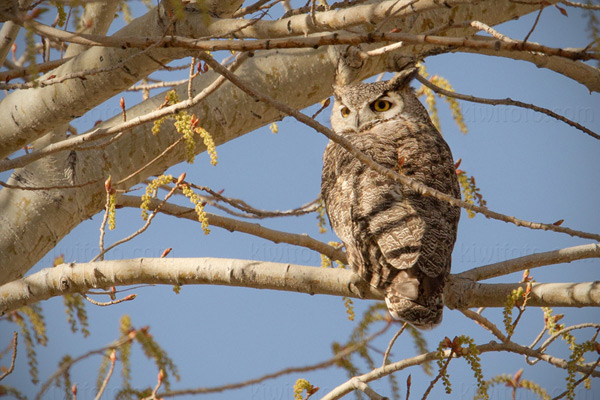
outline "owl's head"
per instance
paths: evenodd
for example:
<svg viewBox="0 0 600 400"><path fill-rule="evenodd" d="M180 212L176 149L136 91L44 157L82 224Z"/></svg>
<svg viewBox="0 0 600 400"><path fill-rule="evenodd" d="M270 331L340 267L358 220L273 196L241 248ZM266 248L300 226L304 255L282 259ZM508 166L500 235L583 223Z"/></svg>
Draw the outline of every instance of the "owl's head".
<svg viewBox="0 0 600 400"><path fill-rule="evenodd" d="M416 72L415 67L404 70L391 80L387 81L371 83L362 83L344 86L334 86L334 103L331 118L331 124L334 131L338 133L360 132L369 129L375 125L389 120L398 119L407 108L407 102L413 104L416 99L409 85Z"/></svg>

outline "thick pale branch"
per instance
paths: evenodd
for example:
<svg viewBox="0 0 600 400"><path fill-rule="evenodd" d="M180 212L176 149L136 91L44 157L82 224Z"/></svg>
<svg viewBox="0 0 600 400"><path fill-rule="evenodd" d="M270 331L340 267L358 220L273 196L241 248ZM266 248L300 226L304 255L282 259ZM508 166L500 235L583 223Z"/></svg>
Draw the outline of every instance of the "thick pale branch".
<svg viewBox="0 0 600 400"><path fill-rule="evenodd" d="M456 277L475 281L479 281L516 272L543 266L562 263L569 263L576 260L591 258L600 258L600 243L590 243L592 244L583 245L540 253L533 254L492 264L479 267L457 274Z"/></svg>
<svg viewBox="0 0 600 400"><path fill-rule="evenodd" d="M478 51L479 49L486 50L518 52L524 51L533 52L575 60L583 60L600 59L600 54L589 52L585 49L568 49L554 48L534 43L517 43L471 38L397 33L374 32L362 34L340 33L331 33L319 35L253 40L204 40L173 36L168 36L164 38L141 37L108 37L100 35L83 35L79 36L40 24L36 24L37 31L46 35L52 35L54 39L87 45L114 47L123 47L145 49L153 45L159 48L178 48L214 51L224 50L241 51L252 51L285 48L304 48L338 44L357 45L364 43L375 43L380 42L418 44L428 44L460 49L467 48ZM49 84L42 81L40 84Z"/></svg>
<svg viewBox="0 0 600 400"><path fill-rule="evenodd" d="M24 278L0 286L0 312L5 313L25 305L68 293L84 293L92 289L135 284L160 284L181 285L206 284L278 290L312 294L322 294L365 299L383 299L382 293L371 287L350 270L322 268L280 263L246 260L207 258L189 258L185 259L167 258L116 260L79 264L71 263L48 268ZM506 284L484 285L468 280L451 278L446 290L446 305L450 308L493 307L503 307L507 295L521 284ZM600 306L600 282L574 284L534 284L530 306L571 307Z"/></svg>
<svg viewBox="0 0 600 400"><path fill-rule="evenodd" d="M476 49L464 47L456 51L467 53L472 53L489 56L501 57L531 62L539 68L543 68L551 70L572 79L581 84L587 87L590 92L600 92L600 70L583 62L546 54L536 52L516 51L489 49L480 48ZM487 40L495 40L488 37Z"/></svg>
<svg viewBox="0 0 600 400"><path fill-rule="evenodd" d="M526 283L516 284L512 283L506 284L483 284L469 280L452 277L445 289L445 302L448 307L461 309L477 307L504 307L508 296L519 287L526 288ZM600 281L593 282L573 283L533 283L531 297L527 302L527 306L544 307L596 307L600 306Z"/></svg>

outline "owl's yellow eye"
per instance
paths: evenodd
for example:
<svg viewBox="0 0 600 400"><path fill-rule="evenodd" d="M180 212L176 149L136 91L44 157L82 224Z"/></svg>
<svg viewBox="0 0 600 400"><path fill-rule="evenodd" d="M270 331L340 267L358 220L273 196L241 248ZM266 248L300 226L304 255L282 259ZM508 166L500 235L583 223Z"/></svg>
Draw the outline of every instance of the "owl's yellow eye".
<svg viewBox="0 0 600 400"><path fill-rule="evenodd" d="M343 107L341 110L341 114L343 118L345 118L349 116L351 112L349 108L347 107Z"/></svg>
<svg viewBox="0 0 600 400"><path fill-rule="evenodd" d="M376 112L384 112L390 109L392 105L393 104L389 101L380 99L371 103L371 109Z"/></svg>

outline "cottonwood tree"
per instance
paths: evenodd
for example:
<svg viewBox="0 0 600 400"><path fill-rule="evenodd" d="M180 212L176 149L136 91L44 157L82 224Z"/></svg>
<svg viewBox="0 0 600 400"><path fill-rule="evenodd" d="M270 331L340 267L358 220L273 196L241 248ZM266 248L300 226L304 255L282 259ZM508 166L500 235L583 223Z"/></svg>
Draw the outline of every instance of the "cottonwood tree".
<svg viewBox="0 0 600 400"><path fill-rule="evenodd" d="M467 130L460 105L481 104L524 110L558 122L570 135L594 148L600 136L592 130L594 121L518 100L482 98L455 92L444 77L428 74L424 63L447 54L479 54L497 63L522 61L553 73L549 86L566 79L590 91L590 105L600 90L598 5L553 1L456 1L412 0L327 2L171 0L143 6L122 1L1 1L0 85L5 94L0 103L0 262L0 303L3 331L18 330L11 342L6 335L2 394L48 396L55 383L70 397L112 396L153 398L223 392L233 396L238 388L264 388L278 378L283 392L252 392L254 397L341 398L353 392L360 397L428 398L467 384L470 396L485 398L500 385L519 397L526 392L542 398L575 398L597 390L600 323L588 314L575 313L574 308L600 306L600 286L569 262L600 257L600 235L546 214L537 221L501 205L488 207L474 177L478 171L456 166L464 196L458 201L379 165L326 127L327 103L335 80L360 81L419 62L420 72L415 85L439 126L437 99L447 100L459 130ZM525 230L537 237L559 237L560 249L524 254L505 251L499 262L475 265L452 274L446 293L447 321L428 334L390 321L381 302L382 296L346 268L344 249L326 239L295 233L306 228L296 221L314 221L321 231L328 229L323 207L318 198L319 175L311 176L310 202L292 198L297 207L286 211L264 211L223 191L202 182L219 155L235 164L230 173L244 175L244 167L221 146L267 125L274 133L285 128L336 141L369 167L424 195L439 198L464 208L462 227L481 220L498 239ZM349 318L359 320L343 327L349 337L338 337L331 356L315 345L325 362L284 369L236 383L231 369L219 373L227 385L193 384L176 390L173 380L192 371L178 371L170 351L176 341L161 342L150 333L159 328L136 325L136 319L147 319L138 307L118 321L120 331L109 334L97 320L107 311L115 321L123 308L163 296L160 285L185 294L200 288L192 285L225 285L343 297ZM49 316L39 302L62 295L71 327L105 344L77 354L45 329L63 323ZM244 234L322 255L322 265L343 268L316 268L289 257L272 262L266 252L254 252L250 261L236 257ZM589 40L576 48L532 41L539 23L553 12L578 29L586 23ZM100 242L97 249L85 259L55 253L59 242L91 224ZM162 214L170 216L151 257L122 259L117 250L148 241ZM531 198L509 192L522 203L545 202L568 215L580 213L596 219L576 194L567 200ZM327 330L320 316L292 309L285 312L308 332ZM211 258L206 244L220 230L243 233L227 239L226 258ZM547 184L563 188L579 174L588 174L590 187L598 187L587 165L576 165L564 176L553 176ZM536 362L560 371L561 381L534 382L526 377ZM198 222L187 236L199 245L192 251L168 240L184 226L177 218ZM521 24L524 37L510 38L499 24L526 16ZM295 184L292 178L256 195L266 201ZM181 336L200 315L183 315L171 338ZM99 378L96 386L79 366L93 358ZM63 359L40 360L41 345L61 350ZM176 295L167 309L151 309L165 317L186 305ZM242 149L267 157L269 144L244 148L259 137L251 136ZM94 111L104 104L118 111L94 123ZM249 348L242 349L232 364L244 370L255 361L245 363ZM520 163L517 148L503 150L506 164ZM27 368L36 386L10 379ZM338 367L349 379L320 375L328 367ZM240 341L250 333L241 327L227 340ZM480 82L491 98L501 86ZM185 343L186 350L217 341L217 332L204 344ZM498 376L496 359L512 361ZM275 330L282 315L267 315ZM295 217L278 230L277 218ZM545 270L554 271L548 283L541 283ZM241 320L235 309L222 319ZM132 217L126 209L141 210L142 219ZM237 287L220 291L235 299ZM268 165L263 173L268 176L278 165ZM318 296L307 301L321 304L326 297ZM263 358L274 351L265 342ZM454 151L456 157L468 158L470 153ZM193 355L195 366L203 363L201 356ZM137 297L126 291L135 284ZM563 154L550 154L558 164ZM309 161L297 170L314 167ZM560 390L547 392L544 384Z"/></svg>

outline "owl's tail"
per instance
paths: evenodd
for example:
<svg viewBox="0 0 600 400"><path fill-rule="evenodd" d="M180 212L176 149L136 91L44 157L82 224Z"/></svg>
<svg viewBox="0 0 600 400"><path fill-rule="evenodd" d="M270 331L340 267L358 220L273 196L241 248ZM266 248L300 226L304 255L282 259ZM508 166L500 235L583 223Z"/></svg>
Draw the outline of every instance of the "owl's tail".
<svg viewBox="0 0 600 400"><path fill-rule="evenodd" d="M431 329L440 324L442 320L444 302L442 293L425 296L418 288L419 282L415 278L414 281L407 281L393 282L385 289L385 299L388 310L394 319L409 323L415 327L421 329Z"/></svg>

